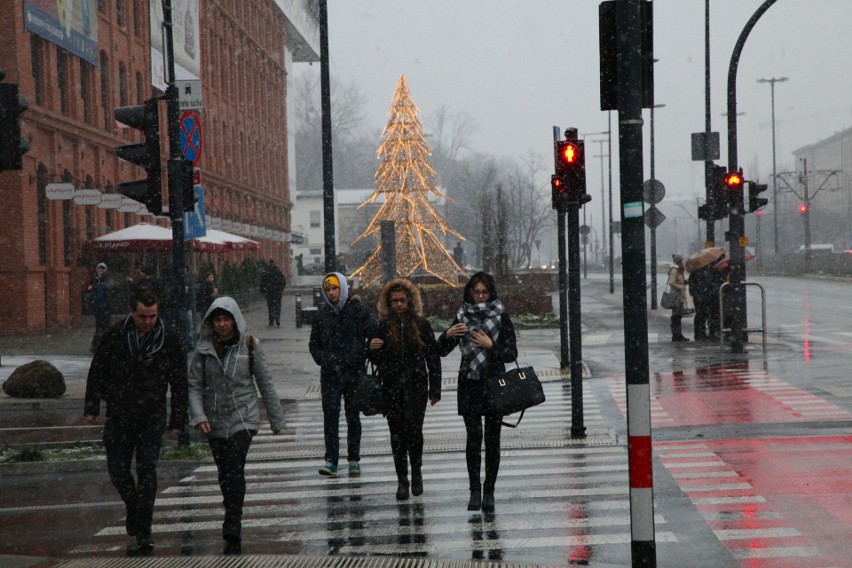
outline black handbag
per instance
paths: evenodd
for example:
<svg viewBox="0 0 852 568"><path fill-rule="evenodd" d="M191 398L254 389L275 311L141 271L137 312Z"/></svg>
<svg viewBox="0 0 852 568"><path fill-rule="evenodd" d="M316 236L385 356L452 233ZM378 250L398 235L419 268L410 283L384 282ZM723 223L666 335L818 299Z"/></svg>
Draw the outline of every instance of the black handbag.
<svg viewBox="0 0 852 568"><path fill-rule="evenodd" d="M505 371L498 376L487 379L485 385L485 402L488 415L501 417L520 412L522 412L515 425L503 422L503 425L513 428L517 427L521 420L526 409L545 402L545 394L533 367L516 367Z"/></svg>
<svg viewBox="0 0 852 568"><path fill-rule="evenodd" d="M353 392L351 400L352 405L360 412L367 416L372 416L378 414L383 414L384 410L382 386L381 382L372 363L368 363L359 377L358 382Z"/></svg>

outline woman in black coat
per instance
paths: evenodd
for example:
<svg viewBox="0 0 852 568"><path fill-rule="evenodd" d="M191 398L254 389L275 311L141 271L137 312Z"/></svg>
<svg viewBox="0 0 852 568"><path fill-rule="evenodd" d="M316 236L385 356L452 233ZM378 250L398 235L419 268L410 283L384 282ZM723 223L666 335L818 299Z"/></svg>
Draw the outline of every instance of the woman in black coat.
<svg viewBox="0 0 852 568"><path fill-rule="evenodd" d="M484 387L488 378L494 377L505 371L505 364L517 360L516 336L512 322L497 295L493 276L482 271L473 275L464 288L464 303L457 313L453 323L438 339L441 357L449 354L456 346L460 346L462 357L458 380L458 412L463 417L467 433L466 456L470 485L470 496L468 510L493 511L495 487L500 461L501 416L489 415L484 398ZM484 418L485 463L485 483L480 488L480 468Z"/></svg>
<svg viewBox="0 0 852 568"><path fill-rule="evenodd" d="M422 302L417 286L405 279L396 279L386 284L380 294L377 304L380 321L377 337L370 340L368 356L377 366L383 389L383 401L391 438L391 447L398 479L397 500L406 500L409 495L408 461L411 465L411 493L417 497L423 492L422 473L423 434L422 430L428 399L433 406L441 399L441 365L435 337L430 324L422 315Z"/></svg>

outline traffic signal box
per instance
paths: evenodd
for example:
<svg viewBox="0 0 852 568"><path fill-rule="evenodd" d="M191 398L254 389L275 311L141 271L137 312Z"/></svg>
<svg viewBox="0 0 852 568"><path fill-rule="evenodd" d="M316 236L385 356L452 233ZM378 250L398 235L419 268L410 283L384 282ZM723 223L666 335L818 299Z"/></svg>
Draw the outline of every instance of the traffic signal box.
<svg viewBox="0 0 852 568"><path fill-rule="evenodd" d="M29 149L29 143L22 138L20 115L28 109L28 103L19 93L19 88L17 84L0 84L0 171L7 170L22 170L22 157ZM0 69L0 82L5 76L5 72Z"/></svg>
<svg viewBox="0 0 852 568"><path fill-rule="evenodd" d="M551 177L552 199L552 206L556 209L563 209L569 205L581 206L592 199L586 192L585 157L583 140L571 139L555 143L555 175Z"/></svg>
<svg viewBox="0 0 852 568"><path fill-rule="evenodd" d="M169 175L171 183L170 190L174 188L182 194L182 206L184 212L193 212L197 201L194 190L193 177L193 166L191 161L181 159L169 160Z"/></svg>
<svg viewBox="0 0 852 568"><path fill-rule="evenodd" d="M725 184L727 191L727 201L729 209L737 209L742 207L743 201L743 191L744 181L742 173L736 172L731 172L725 176Z"/></svg>
<svg viewBox="0 0 852 568"><path fill-rule="evenodd" d="M149 212L155 215L162 215L162 198L159 113L157 99L150 99L142 105L119 107L114 110L114 117L119 122L143 132L145 139L143 143L118 146L115 153L120 158L144 168L147 174L146 179L119 183L117 189L118 193L146 205Z"/></svg>
<svg viewBox="0 0 852 568"><path fill-rule="evenodd" d="M758 212L759 209L768 204L768 199L758 197L760 193L765 192L768 188L767 184L760 184L753 182L748 182L748 212Z"/></svg>

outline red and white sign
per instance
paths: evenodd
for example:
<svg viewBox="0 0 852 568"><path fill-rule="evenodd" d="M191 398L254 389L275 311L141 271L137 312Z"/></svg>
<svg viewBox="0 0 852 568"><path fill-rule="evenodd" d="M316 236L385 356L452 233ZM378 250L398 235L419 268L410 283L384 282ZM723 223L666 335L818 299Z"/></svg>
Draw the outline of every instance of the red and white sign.
<svg viewBox="0 0 852 568"><path fill-rule="evenodd" d="M98 205L101 200L101 192L97 189L81 189L75 191L74 202L77 205Z"/></svg>
<svg viewBox="0 0 852 568"><path fill-rule="evenodd" d="M100 202L98 205L99 208L108 209L118 209L122 204L123 196L119 194L102 194Z"/></svg>
<svg viewBox="0 0 852 568"><path fill-rule="evenodd" d="M71 183L53 183L51 184L47 184L46 189L46 196L48 200L72 200L75 196L75 186Z"/></svg>

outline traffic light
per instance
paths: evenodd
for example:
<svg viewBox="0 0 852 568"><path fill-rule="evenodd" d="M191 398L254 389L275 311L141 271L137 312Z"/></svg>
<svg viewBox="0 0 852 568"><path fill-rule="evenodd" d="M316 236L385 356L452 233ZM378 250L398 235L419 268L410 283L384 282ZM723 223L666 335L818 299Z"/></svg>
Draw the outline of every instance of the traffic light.
<svg viewBox="0 0 852 568"><path fill-rule="evenodd" d="M559 209L562 207L566 200L564 196L565 188L562 178L554 174L551 178L552 200L552 208Z"/></svg>
<svg viewBox="0 0 852 568"><path fill-rule="evenodd" d="M808 209L808 208L807 204L803 203L799 205L799 212L803 214L807 213Z"/></svg>
<svg viewBox="0 0 852 568"><path fill-rule="evenodd" d="M7 170L22 170L22 157L29 149L29 143L21 137L20 115L28 109L27 101L19 95L19 88L17 84L0 84L0 171ZM0 82L5 76L5 72L0 69Z"/></svg>
<svg viewBox="0 0 852 568"><path fill-rule="evenodd" d="M743 201L743 190L744 180L742 174L738 172L731 172L726 175L725 180L725 184L727 191L727 198L728 206L733 209L738 209L742 207Z"/></svg>
<svg viewBox="0 0 852 568"><path fill-rule="evenodd" d="M712 165L711 180L708 188L705 205L699 207L699 218L711 222L717 220L724 219L728 214L728 197L725 184L725 178L728 170L723 166Z"/></svg>
<svg viewBox="0 0 852 568"><path fill-rule="evenodd" d="M767 184L760 184L753 182L748 182L748 212L758 212L759 209L768 203L768 199L758 197L760 193L766 191L768 187Z"/></svg>
<svg viewBox="0 0 852 568"><path fill-rule="evenodd" d="M197 201L194 190L193 177L193 165L191 161L180 159L172 159L169 163L170 191L180 191L182 196L182 207L184 212L193 212Z"/></svg>
<svg viewBox="0 0 852 568"><path fill-rule="evenodd" d="M155 215L162 215L162 201L159 117L157 99L149 99L142 105L119 107L114 110L114 117L119 122L143 132L145 139L143 143L123 145L116 148L116 156L144 168L147 174L146 179L119 183L117 189L120 194L146 205L148 211Z"/></svg>
<svg viewBox="0 0 852 568"><path fill-rule="evenodd" d="M585 157L583 141L575 139L556 142L555 153L556 175L552 177L552 189L556 195L556 190L554 186L555 180L559 180L559 192L560 200L559 204L554 202L554 208L570 204L582 205L592 199L586 192Z"/></svg>

